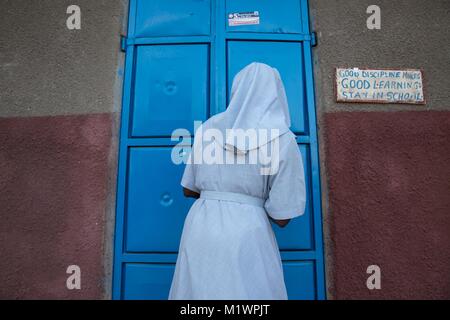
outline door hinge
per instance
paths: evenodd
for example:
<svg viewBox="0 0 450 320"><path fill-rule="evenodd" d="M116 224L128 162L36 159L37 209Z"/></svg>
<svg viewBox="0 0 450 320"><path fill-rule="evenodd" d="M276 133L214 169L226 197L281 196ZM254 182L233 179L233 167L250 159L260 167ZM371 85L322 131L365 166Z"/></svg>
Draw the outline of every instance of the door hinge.
<svg viewBox="0 0 450 320"><path fill-rule="evenodd" d="M127 42L127 37L124 35L120 35L120 48L122 52L126 52Z"/></svg>
<svg viewBox="0 0 450 320"><path fill-rule="evenodd" d="M311 37L310 42L311 40L311 45L312 47L316 47L317 45L317 36L316 32L311 32L310 37Z"/></svg>

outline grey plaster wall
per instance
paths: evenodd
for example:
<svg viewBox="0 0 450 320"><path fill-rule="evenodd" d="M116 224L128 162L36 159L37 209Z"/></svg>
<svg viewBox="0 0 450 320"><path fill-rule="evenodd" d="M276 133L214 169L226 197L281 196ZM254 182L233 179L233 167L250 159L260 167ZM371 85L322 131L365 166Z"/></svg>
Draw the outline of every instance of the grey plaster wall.
<svg viewBox="0 0 450 320"><path fill-rule="evenodd" d="M328 297L333 298L335 290L332 274L334 263L331 250L333 241L330 229L330 218L327 169L328 165L325 150L325 114L332 112L345 112L356 111L377 112L450 110L450 78L448 74L450 70L450 1L444 0L423 1L419 0L376 0L309 0L312 30L317 32L318 46L313 49L319 145L320 150L323 220ZM425 97L427 101L426 106L393 104L344 104L335 102L334 89L334 67L402 68L422 68L424 72ZM368 5L378 5L381 10L381 30L369 30L366 25L366 21L369 16L366 12ZM334 135L331 131L327 135Z"/></svg>
<svg viewBox="0 0 450 320"><path fill-rule="evenodd" d="M381 111L416 110L450 110L450 78L448 74L450 67L450 1L444 0L423 1L419 0L376 0L310 0L311 25L318 35L318 45L314 50L317 107L319 113L341 111ZM333 81L334 70L336 66L341 67L396 68L422 68L424 72L427 106L359 104L336 104L333 89ZM366 25L366 21L369 16L366 12L368 5L378 5L381 10L381 30L369 30Z"/></svg>
<svg viewBox="0 0 450 320"><path fill-rule="evenodd" d="M41 117L43 122L54 123L53 118L60 115L72 116L70 121L75 125L79 124L78 116L97 119L97 114L108 114L112 116L100 117L103 121L107 121L108 133L109 147L106 151L108 174L102 186L107 188L106 206L103 212L97 212L104 224L102 244L103 250L103 298L109 298L111 294L111 280L113 245L118 144L122 89L124 55L120 50L120 35L126 32L128 8L128 0L78 0L74 1L62 0L0 0L0 118L16 118ZM69 16L66 11L69 5L78 5L81 10L81 30L69 30L66 25L66 21ZM96 127L86 129L85 136L97 131ZM44 147L38 154L43 158L47 152ZM18 161L23 160L21 155L11 155ZM27 137L38 143L41 137ZM66 145L68 150L74 149L74 145ZM61 136L65 136L67 132L61 132ZM20 125L20 120L14 120ZM74 196L68 193L67 197ZM6 134L5 139L10 139ZM41 141L44 146L46 141Z"/></svg>
<svg viewBox="0 0 450 320"><path fill-rule="evenodd" d="M36 1L26 0L1 0L0 39L0 106L0 117L61 115L112 112L120 110L120 96L121 76L124 69L120 66L121 57L119 37L124 28L128 4L128 0L98 0L94 1L84 0L71 1L43 0ZM69 30L66 26L66 21L69 16L66 12L68 5L77 4L81 10L81 30Z"/></svg>

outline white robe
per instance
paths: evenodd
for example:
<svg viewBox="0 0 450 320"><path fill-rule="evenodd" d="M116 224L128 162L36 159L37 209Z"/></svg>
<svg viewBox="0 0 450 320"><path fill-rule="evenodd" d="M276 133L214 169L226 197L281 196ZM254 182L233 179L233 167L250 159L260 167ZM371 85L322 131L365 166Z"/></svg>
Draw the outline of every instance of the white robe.
<svg viewBox="0 0 450 320"><path fill-rule="evenodd" d="M304 170L301 156L294 134L287 129L290 123L285 95L281 80L277 71L269 66L257 63L253 63L241 71L234 79L231 101L227 111L208 120L200 129L217 128L225 123L221 129L229 128L238 123L234 128L276 128L285 131L278 136L279 148L279 167L274 175L261 175L262 164L187 164L181 183L183 187L197 192L208 191L231 192L263 199L263 206L231 201L199 198L194 202L185 220L175 271L168 299L252 299L256 300L271 299L287 299L280 253L268 215L275 219L290 219L304 214L306 200ZM223 143L212 141L224 154L235 158L242 157L246 159L262 150L261 145L233 145L245 153L238 153L222 147ZM258 103L258 99L249 99L245 95L255 96L255 91L264 92L268 94L263 98L267 103ZM198 139L196 133L194 148L208 143ZM267 100L271 89L275 90L274 96L278 105L271 99ZM273 147L275 139L266 144ZM233 102L241 102L231 109Z"/></svg>

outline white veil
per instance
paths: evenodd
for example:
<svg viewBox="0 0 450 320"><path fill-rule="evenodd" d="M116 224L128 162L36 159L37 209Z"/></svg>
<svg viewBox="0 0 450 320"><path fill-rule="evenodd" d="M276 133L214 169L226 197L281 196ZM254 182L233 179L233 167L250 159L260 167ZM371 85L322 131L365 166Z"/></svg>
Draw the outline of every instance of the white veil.
<svg viewBox="0 0 450 320"><path fill-rule="evenodd" d="M212 118L210 123L211 127L220 130L226 139L225 147L230 147L234 149L245 153L249 150L259 147L280 136L288 131L291 124L286 94L283 83L278 70L262 63L254 62L244 68L234 77L231 92L230 102L226 110ZM264 139L258 137L257 141L244 141L237 139L235 142L227 133L229 129L234 130L240 129L244 130L253 129L257 130L262 129L266 129L269 134L268 138ZM271 129L277 129L275 134Z"/></svg>

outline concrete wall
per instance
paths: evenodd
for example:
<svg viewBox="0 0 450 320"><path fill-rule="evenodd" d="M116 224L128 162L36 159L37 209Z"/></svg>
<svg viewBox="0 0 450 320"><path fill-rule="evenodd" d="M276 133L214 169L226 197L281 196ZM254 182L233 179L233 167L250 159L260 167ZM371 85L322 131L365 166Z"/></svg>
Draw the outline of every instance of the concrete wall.
<svg viewBox="0 0 450 320"><path fill-rule="evenodd" d="M410 0L389 1L347 0L310 0L312 25L318 36L318 45L314 50L314 60L322 179L324 227L326 250L328 297L340 299L353 298L450 298L450 242L449 191L450 117L450 46L448 42L450 35L450 2L443 0L430 1ZM348 104L335 103L333 71L336 66L345 67L402 68L420 68L424 69L427 106L402 105ZM366 286L366 268L370 265L380 265L382 274L382 290L369 291ZM374 3L381 7L382 30L368 30L366 26L366 8Z"/></svg>
<svg viewBox="0 0 450 320"><path fill-rule="evenodd" d="M110 275L111 241L114 211L118 128L123 67L123 56L119 47L119 38L126 22L127 0L108 1L2 0L0 15L0 106L0 233L0 298L103 298L109 295L111 283ZM67 290L66 285L66 267L73 264L81 267L81 290ZM77 4L81 9L81 30L68 30L66 26L67 6Z"/></svg>

